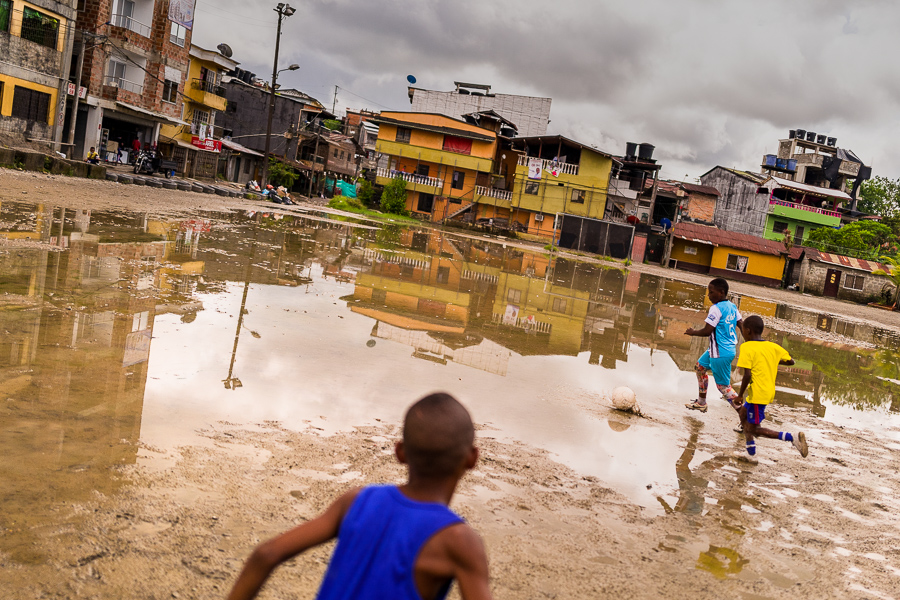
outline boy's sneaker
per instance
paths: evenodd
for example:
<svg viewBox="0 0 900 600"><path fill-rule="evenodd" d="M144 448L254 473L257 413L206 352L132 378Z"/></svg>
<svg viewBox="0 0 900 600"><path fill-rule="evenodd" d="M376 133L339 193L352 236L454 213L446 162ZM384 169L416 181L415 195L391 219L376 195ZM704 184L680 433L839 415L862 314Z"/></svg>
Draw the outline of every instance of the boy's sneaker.
<svg viewBox="0 0 900 600"><path fill-rule="evenodd" d="M697 410L703 413L707 412L708 407L706 403L700 404L697 399L693 401L685 404L685 407L692 410Z"/></svg>
<svg viewBox="0 0 900 600"><path fill-rule="evenodd" d="M803 458L808 457L808 445L806 439L805 433L801 431L793 436L792 444L800 453Z"/></svg>
<svg viewBox="0 0 900 600"><path fill-rule="evenodd" d="M732 430L737 433L744 433L743 426L744 425L740 424Z"/></svg>
<svg viewBox="0 0 900 600"><path fill-rule="evenodd" d="M758 465L759 461L756 455L750 455L745 451L735 451L733 454L733 458L739 461L747 463L753 465Z"/></svg>

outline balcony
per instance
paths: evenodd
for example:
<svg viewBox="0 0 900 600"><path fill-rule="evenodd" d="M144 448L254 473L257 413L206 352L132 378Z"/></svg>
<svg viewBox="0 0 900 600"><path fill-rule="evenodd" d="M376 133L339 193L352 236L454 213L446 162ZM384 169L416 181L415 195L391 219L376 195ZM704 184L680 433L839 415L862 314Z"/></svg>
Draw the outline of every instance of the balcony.
<svg viewBox="0 0 900 600"><path fill-rule="evenodd" d="M121 78L112 77L106 76L103 81L104 85L107 86L117 88L140 95L143 91L143 85Z"/></svg>
<svg viewBox="0 0 900 600"><path fill-rule="evenodd" d="M477 203L497 206L507 208L511 207L512 192L483 186L475 185L475 198Z"/></svg>
<svg viewBox="0 0 900 600"><path fill-rule="evenodd" d="M149 38L151 37L152 28L150 26L140 22L130 16L122 14L115 14L110 17L110 24L117 27L127 29L144 37Z"/></svg>
<svg viewBox="0 0 900 600"><path fill-rule="evenodd" d="M392 179L399 176L407 182L407 190L423 192L434 194L440 194L443 187L443 181L437 178L410 173L384 168L378 168L376 174L376 182L380 185L388 185Z"/></svg>
<svg viewBox="0 0 900 600"><path fill-rule="evenodd" d="M227 104L225 97L225 88L212 82L199 79L193 79L191 83L191 88L188 94L189 98L196 103L204 105L216 111L224 111Z"/></svg>
<svg viewBox="0 0 900 600"><path fill-rule="evenodd" d="M558 168L560 174L573 175L578 175L579 169L579 165L566 163L562 162L542 159L542 170L551 171ZM529 166L529 161L535 158L523 155L520 155L518 161L518 166Z"/></svg>
<svg viewBox="0 0 900 600"><path fill-rule="evenodd" d="M448 166L458 170L466 169L484 173L491 173L493 163L492 159L468 155L459 154L439 149L411 145L407 143L379 139L376 143L376 151L393 157L401 157L436 164Z"/></svg>
<svg viewBox="0 0 900 600"><path fill-rule="evenodd" d="M769 210L770 214L793 219L799 221L804 221L820 225L835 226L839 224L841 219L841 214L836 211L809 206L776 199L770 199L770 205Z"/></svg>

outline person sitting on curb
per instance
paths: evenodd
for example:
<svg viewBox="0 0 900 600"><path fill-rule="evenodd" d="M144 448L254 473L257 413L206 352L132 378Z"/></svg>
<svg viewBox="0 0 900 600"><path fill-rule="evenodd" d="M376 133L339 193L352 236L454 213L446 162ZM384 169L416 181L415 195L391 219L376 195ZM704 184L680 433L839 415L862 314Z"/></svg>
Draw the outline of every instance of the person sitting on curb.
<svg viewBox="0 0 900 600"><path fill-rule="evenodd" d="M100 164L99 154L96 152L95 147L91 147L87 156L86 161L87 163L96 165Z"/></svg>

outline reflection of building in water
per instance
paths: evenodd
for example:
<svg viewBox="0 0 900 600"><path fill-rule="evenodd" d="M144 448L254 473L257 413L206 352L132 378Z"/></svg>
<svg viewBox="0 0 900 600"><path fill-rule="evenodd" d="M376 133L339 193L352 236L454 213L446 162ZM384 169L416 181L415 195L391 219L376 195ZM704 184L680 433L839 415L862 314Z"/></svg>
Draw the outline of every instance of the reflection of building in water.
<svg viewBox="0 0 900 600"><path fill-rule="evenodd" d="M372 336L408 345L414 348L413 356L445 364L449 361L502 376L506 375L510 354L509 350L494 342L476 335L405 329L379 321L373 329Z"/></svg>

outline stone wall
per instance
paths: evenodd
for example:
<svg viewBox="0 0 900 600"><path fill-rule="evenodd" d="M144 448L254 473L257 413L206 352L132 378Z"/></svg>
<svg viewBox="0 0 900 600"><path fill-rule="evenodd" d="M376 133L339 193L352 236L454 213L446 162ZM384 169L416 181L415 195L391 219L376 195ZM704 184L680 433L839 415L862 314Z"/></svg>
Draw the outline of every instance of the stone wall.
<svg viewBox="0 0 900 600"><path fill-rule="evenodd" d="M883 289L893 287L887 278L863 271L846 268L828 263L822 263L804 258L801 269L800 282L800 291L823 296L828 270L833 269L841 272L841 280L839 285L837 299L866 303L880 298ZM857 276L862 275L864 279L863 290L856 290L843 287L848 274Z"/></svg>

